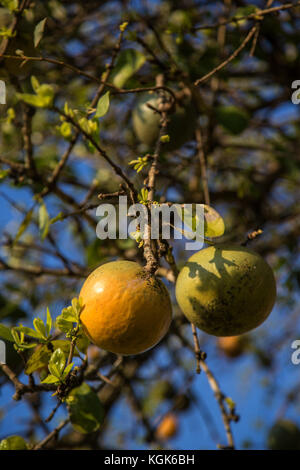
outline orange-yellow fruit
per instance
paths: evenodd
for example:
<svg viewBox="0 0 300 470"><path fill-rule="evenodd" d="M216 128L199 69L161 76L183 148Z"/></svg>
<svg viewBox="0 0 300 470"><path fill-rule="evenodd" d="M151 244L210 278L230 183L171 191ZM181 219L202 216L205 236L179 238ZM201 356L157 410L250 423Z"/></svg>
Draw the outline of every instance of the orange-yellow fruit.
<svg viewBox="0 0 300 470"><path fill-rule="evenodd" d="M235 358L240 356L244 351L245 342L243 341L243 337L241 336L230 336L228 337L219 337L217 341L217 344L219 348L224 354L226 356L230 358Z"/></svg>
<svg viewBox="0 0 300 470"><path fill-rule="evenodd" d="M236 245L219 244L202 250L191 256L179 274L176 285L176 296L178 303L186 317L200 329L215 336L233 336L242 334L255 328L265 321L272 309L276 298L276 285L274 275L271 268L260 255L246 248Z"/></svg>
<svg viewBox="0 0 300 470"><path fill-rule="evenodd" d="M170 439L176 435L178 431L178 421L176 417L173 413L169 413L164 416L164 417L157 428L156 433L157 438L164 440Z"/></svg>
<svg viewBox="0 0 300 470"><path fill-rule="evenodd" d="M172 309L169 294L163 283L155 277L150 277L139 264L129 261L115 261L100 266L89 275L82 288L80 294L84 306L81 315L81 320L86 333L93 343L105 350L118 354L128 355L141 353L156 345L168 331L172 315Z"/></svg>

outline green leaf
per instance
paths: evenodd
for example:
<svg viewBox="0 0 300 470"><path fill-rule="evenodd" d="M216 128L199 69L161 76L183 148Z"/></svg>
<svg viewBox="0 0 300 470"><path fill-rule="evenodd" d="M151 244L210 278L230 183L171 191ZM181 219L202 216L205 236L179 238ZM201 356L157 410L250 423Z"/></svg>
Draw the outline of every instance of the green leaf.
<svg viewBox="0 0 300 470"><path fill-rule="evenodd" d="M122 88L128 79L142 67L146 60L146 57L139 51L135 49L126 49L121 52L117 61L116 66L112 75L112 81L115 86Z"/></svg>
<svg viewBox="0 0 300 470"><path fill-rule="evenodd" d="M84 382L80 387L74 388L69 394L66 400L68 408L71 423L76 431L84 434L96 431L101 425L104 418L104 409L96 393Z"/></svg>
<svg viewBox="0 0 300 470"><path fill-rule="evenodd" d="M18 436L14 435L16 436L11 436L7 438L2 440L0 443L0 451L3 450L28 450L28 446L26 442L22 437Z"/></svg>
<svg viewBox="0 0 300 470"><path fill-rule="evenodd" d="M43 241L44 240L48 234L50 225L50 220L48 212L45 204L43 203L45 202L41 202L40 208L39 211L39 228L41 233L41 237Z"/></svg>
<svg viewBox="0 0 300 470"><path fill-rule="evenodd" d="M16 93L17 98L32 106L44 108L45 106L45 101L42 96L36 95L25 93Z"/></svg>
<svg viewBox="0 0 300 470"><path fill-rule="evenodd" d="M4 339L11 342L14 342L14 339L12 334L10 328L9 328L2 324L0 324L0 338Z"/></svg>
<svg viewBox="0 0 300 470"><path fill-rule="evenodd" d="M209 206L208 205L204 205L204 236L210 238L219 237L223 235L225 230L225 226L223 218L220 215L216 210Z"/></svg>
<svg viewBox="0 0 300 470"><path fill-rule="evenodd" d="M39 345L33 352L26 363L25 374L29 375L38 370L47 367L51 356L51 352L47 345L43 344L44 345Z"/></svg>
<svg viewBox="0 0 300 470"><path fill-rule="evenodd" d="M73 322L71 321L65 320L61 315L56 318L56 325L60 330L66 334L72 330L73 328Z"/></svg>
<svg viewBox="0 0 300 470"><path fill-rule="evenodd" d="M82 332L80 332L77 337L76 344L77 349L81 352L81 353L86 354L88 346L89 346L90 342L90 341L86 335Z"/></svg>
<svg viewBox="0 0 300 470"><path fill-rule="evenodd" d="M59 380L56 376L49 374L45 379L40 382L46 384L51 384L58 383L59 381Z"/></svg>
<svg viewBox="0 0 300 470"><path fill-rule="evenodd" d="M32 87L36 94L37 92L38 94L39 87L40 89L40 84L38 80L35 76L32 75L31 78L31 83Z"/></svg>
<svg viewBox="0 0 300 470"><path fill-rule="evenodd" d="M10 170L6 169L8 170L0 170L0 180L4 179L10 174Z"/></svg>
<svg viewBox="0 0 300 470"><path fill-rule="evenodd" d="M66 139L68 139L72 134L72 127L70 123L71 122L64 121L59 128L59 130L62 136Z"/></svg>
<svg viewBox="0 0 300 470"><path fill-rule="evenodd" d="M43 335L40 332L28 327L18 326L20 327L16 327L13 329L19 332L23 333L28 336L39 339L44 339Z"/></svg>
<svg viewBox="0 0 300 470"><path fill-rule="evenodd" d="M236 18L241 18L247 16L256 12L257 11L259 12L258 8L254 5L246 5L248 6L238 8L234 16ZM242 19L244 20L239 20L238 24L241 26L248 22L247 21L246 19Z"/></svg>
<svg viewBox="0 0 300 470"><path fill-rule="evenodd" d="M35 351L33 351L26 364L25 373L29 375L30 374L40 369L47 367L49 362L52 355L52 352L49 345L43 344L38 346ZM58 349L64 352L65 357L68 357L70 349L70 341L64 340L54 340L50 342L54 351ZM74 356L79 356L75 349Z"/></svg>
<svg viewBox="0 0 300 470"><path fill-rule="evenodd" d="M68 307L63 309L61 315L62 319L63 319L66 321L71 322L73 323L78 321L78 318L76 314L71 306Z"/></svg>
<svg viewBox="0 0 300 470"><path fill-rule="evenodd" d="M75 363L72 363L70 364L65 368L63 372L62 379L65 380L65 379L71 370L74 364Z"/></svg>
<svg viewBox="0 0 300 470"><path fill-rule="evenodd" d="M244 110L235 106L219 106L216 110L216 117L219 124L220 124L228 131L232 134L237 135L243 132L247 127L250 119L248 113Z"/></svg>
<svg viewBox="0 0 300 470"><path fill-rule="evenodd" d="M46 336L48 337L50 335L52 326L52 319L49 308L47 306L47 312L46 329Z"/></svg>
<svg viewBox="0 0 300 470"><path fill-rule="evenodd" d="M35 330L40 334L43 339L47 339L46 330L46 328L44 322L39 318L34 318L33 323Z"/></svg>
<svg viewBox="0 0 300 470"><path fill-rule="evenodd" d="M110 104L110 93L108 90L98 101L98 102L95 115L94 117L96 118L100 118L104 116L108 111Z"/></svg>
<svg viewBox="0 0 300 470"><path fill-rule="evenodd" d="M17 98L32 106L37 107L44 108L48 108L52 106L54 97L54 90L52 86L47 84L39 85L38 81L32 77L31 81L34 90L37 94L21 93L16 93Z"/></svg>
<svg viewBox="0 0 300 470"><path fill-rule="evenodd" d="M42 19L37 25L34 30L34 47L36 48L39 44L43 36L44 31L47 19L47 18Z"/></svg>
<svg viewBox="0 0 300 470"><path fill-rule="evenodd" d="M13 12L14 11L18 9L18 0L1 0L0 4L4 7L8 9Z"/></svg>
<svg viewBox="0 0 300 470"><path fill-rule="evenodd" d="M30 209L32 210L28 211L22 222L20 226L13 242L14 245L20 238L24 232L25 232L29 225L32 219L33 211L33 209Z"/></svg>
<svg viewBox="0 0 300 470"><path fill-rule="evenodd" d="M58 215L53 218L50 219L50 225L51 225L57 222L58 221L63 220L63 213L61 212L59 213L58 214Z"/></svg>
<svg viewBox="0 0 300 470"><path fill-rule="evenodd" d="M63 352L60 348L57 348L51 356L48 367L51 374L60 379L64 370L66 361L65 356Z"/></svg>

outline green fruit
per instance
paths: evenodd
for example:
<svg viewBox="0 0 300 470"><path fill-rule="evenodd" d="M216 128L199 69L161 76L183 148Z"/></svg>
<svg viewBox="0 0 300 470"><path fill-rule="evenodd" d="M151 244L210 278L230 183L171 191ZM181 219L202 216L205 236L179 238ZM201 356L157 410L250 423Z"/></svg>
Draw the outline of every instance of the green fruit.
<svg viewBox="0 0 300 470"><path fill-rule="evenodd" d="M272 450L300 450L300 430L296 424L289 420L278 420L272 427L269 432L267 442L268 448Z"/></svg>
<svg viewBox="0 0 300 470"><path fill-rule="evenodd" d="M220 244L202 250L191 256L179 274L176 285L176 296L178 303L186 317L200 329L215 336L233 336L242 334L255 328L265 321L272 309L276 298L276 285L273 273L270 267L260 255L244 247L232 245Z"/></svg>
<svg viewBox="0 0 300 470"><path fill-rule="evenodd" d="M244 110L235 106L221 106L216 109L216 116L218 123L222 125L229 132L234 135L238 135L244 131L247 128L250 118L247 112Z"/></svg>
<svg viewBox="0 0 300 470"><path fill-rule="evenodd" d="M166 132L170 136L170 141L163 147L168 151L178 149L185 143L193 138L194 133L197 121L197 112L195 103L190 97L186 97L182 105L176 105L176 110L168 115L169 120ZM140 141L150 147L155 145L159 135L160 121L160 114L146 106L149 104L158 110L161 98L156 95L150 94L144 94L139 101L133 112L133 126L135 134Z"/></svg>

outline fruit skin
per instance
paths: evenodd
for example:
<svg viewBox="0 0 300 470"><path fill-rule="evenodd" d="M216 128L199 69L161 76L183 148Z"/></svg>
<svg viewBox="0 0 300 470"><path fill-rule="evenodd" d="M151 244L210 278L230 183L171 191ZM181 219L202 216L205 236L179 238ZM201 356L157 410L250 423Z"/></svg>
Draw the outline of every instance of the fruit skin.
<svg viewBox="0 0 300 470"><path fill-rule="evenodd" d="M178 148L188 141L192 139L197 123L197 110L193 100L190 96L186 96L183 101L182 105L176 104L176 108L174 112L170 112L168 116L169 121L167 127L166 133L170 136L170 141L164 145L164 149L170 151ZM132 115L134 132L140 141L150 147L155 145L159 135L160 119L160 115L147 106L148 103L155 108L158 109L162 99L155 94L144 93L141 97Z"/></svg>
<svg viewBox="0 0 300 470"><path fill-rule="evenodd" d="M240 356L244 351L245 343L242 336L229 336L225 337L219 337L217 343L218 347L222 352L223 354L229 358L236 358Z"/></svg>
<svg viewBox="0 0 300 470"><path fill-rule="evenodd" d="M157 344L167 332L171 322L172 314L172 307L168 291L162 282L154 277L150 277L139 264L129 261L114 261L100 266L89 275L82 288L80 294L84 306L81 315L81 319L85 332L94 344L106 350L118 354L129 355L142 353Z"/></svg>
<svg viewBox="0 0 300 470"><path fill-rule="evenodd" d="M244 247L233 245L221 244L203 249L191 256L179 274L176 285L176 295L177 301L186 317L200 329L211 335L220 336L233 336L242 334L259 326L269 315L273 307L276 296L276 285L273 271L260 255Z"/></svg>
<svg viewBox="0 0 300 470"><path fill-rule="evenodd" d="M176 435L178 431L178 421L176 417L173 413L169 413L164 416L164 417L157 428L156 433L157 438L164 440L170 439Z"/></svg>
<svg viewBox="0 0 300 470"><path fill-rule="evenodd" d="M300 450L300 430L297 425L293 422L289 420L281 419L276 422L271 428L268 435L268 448L272 450Z"/></svg>

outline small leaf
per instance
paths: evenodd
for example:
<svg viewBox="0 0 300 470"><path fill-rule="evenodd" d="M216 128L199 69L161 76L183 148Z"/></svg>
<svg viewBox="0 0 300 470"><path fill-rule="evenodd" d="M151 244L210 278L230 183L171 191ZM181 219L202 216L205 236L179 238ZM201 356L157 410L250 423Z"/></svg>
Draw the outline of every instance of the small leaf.
<svg viewBox="0 0 300 470"><path fill-rule="evenodd" d="M44 339L42 334L39 332L31 328L27 327L19 326L20 327L16 327L13 329L19 332L23 333L28 336L39 339Z"/></svg>
<svg viewBox="0 0 300 470"><path fill-rule="evenodd" d="M160 137L160 141L163 143L168 143L170 140L170 136L168 135L163 135Z"/></svg>
<svg viewBox="0 0 300 470"><path fill-rule="evenodd" d="M76 346L79 351L84 354L86 354L88 346L89 346L90 342L88 338L83 332L79 333L76 342Z"/></svg>
<svg viewBox="0 0 300 470"><path fill-rule="evenodd" d="M47 306L47 312L46 329L46 336L48 337L50 334L52 326L52 320L49 308Z"/></svg>
<svg viewBox="0 0 300 470"><path fill-rule="evenodd" d="M47 367L51 356L51 352L48 347L47 345L38 345L36 349L33 352L27 361L26 365L25 372L28 376L34 372Z"/></svg>
<svg viewBox="0 0 300 470"><path fill-rule="evenodd" d="M40 318L34 318L33 323L35 330L40 334L43 339L47 339L46 330L44 323Z"/></svg>
<svg viewBox="0 0 300 470"><path fill-rule="evenodd" d="M62 378L64 381L71 370L74 364L75 363L72 363L68 365L63 372Z"/></svg>
<svg viewBox="0 0 300 470"><path fill-rule="evenodd" d="M235 406L236 406L234 401L229 397L227 397L226 396L225 401L227 404L230 410L234 410Z"/></svg>
<svg viewBox="0 0 300 470"><path fill-rule="evenodd" d="M115 86L122 88L126 82L133 74L139 70L146 61L146 57L139 51L135 49L126 49L121 52L117 61L116 66L112 75L113 80L112 81Z"/></svg>
<svg viewBox="0 0 300 470"><path fill-rule="evenodd" d="M59 128L59 130L62 136L67 139L72 135L72 127L70 123L66 121L64 122L63 122Z"/></svg>
<svg viewBox="0 0 300 470"><path fill-rule="evenodd" d="M37 92L38 94L39 87L40 89L40 84L38 80L35 76L31 76L31 83L32 87L36 94Z"/></svg>
<svg viewBox="0 0 300 470"><path fill-rule="evenodd" d="M59 381L59 379L55 376L51 374L49 374L45 379L40 382L46 384L51 384L58 383Z"/></svg>
<svg viewBox="0 0 300 470"><path fill-rule="evenodd" d="M71 344L70 341L66 340L54 340L50 342L53 346L54 350L58 349L59 348L62 350L66 358L67 357L68 357L70 349ZM75 349L74 354L74 356L79 356Z"/></svg>
<svg viewBox="0 0 300 470"><path fill-rule="evenodd" d="M0 324L0 338L4 339L11 342L14 342L14 339L12 334L10 328L9 328L2 324Z"/></svg>
<svg viewBox="0 0 300 470"><path fill-rule="evenodd" d="M26 230L30 223L32 219L33 211L33 209L29 210L31 211L28 211L22 222L20 226L13 242L14 245L19 239Z"/></svg>
<svg viewBox="0 0 300 470"><path fill-rule="evenodd" d="M47 18L42 19L37 25L34 30L34 47L36 48L39 44L43 36L44 31L47 19Z"/></svg>
<svg viewBox="0 0 300 470"><path fill-rule="evenodd" d="M63 351L59 348L54 351L54 352L51 356L48 367L51 374L60 379L62 375L63 371L65 367L65 364L66 360Z"/></svg>
<svg viewBox="0 0 300 470"><path fill-rule="evenodd" d="M48 234L50 225L50 220L48 212L45 204L42 202L40 206L39 212L38 217L39 215L39 228L41 233L41 237L43 241L44 240Z"/></svg>
<svg viewBox="0 0 300 470"><path fill-rule="evenodd" d="M22 437L18 436L11 436L5 439L3 439L0 443L0 451L5 450L28 450L28 446L26 442Z"/></svg>
<svg viewBox="0 0 300 470"><path fill-rule="evenodd" d="M73 321L71 321L65 320L61 315L56 318L56 325L60 330L66 334L72 330L73 328Z"/></svg>
<svg viewBox="0 0 300 470"><path fill-rule="evenodd" d="M120 31L123 32L124 32L128 25L128 22L126 21L122 23L119 27Z"/></svg>
<svg viewBox="0 0 300 470"><path fill-rule="evenodd" d="M61 212L59 213L58 214L58 215L53 218L50 219L50 225L51 225L57 222L58 221L63 220L63 213Z"/></svg>
<svg viewBox="0 0 300 470"><path fill-rule="evenodd" d="M108 90L98 101L98 102L95 115L94 117L96 118L100 118L104 116L108 111L110 104L110 93Z"/></svg>
<svg viewBox="0 0 300 470"><path fill-rule="evenodd" d="M1 0L0 4L4 7L8 9L12 12L18 9L18 0Z"/></svg>
<svg viewBox="0 0 300 470"><path fill-rule="evenodd" d="M69 394L66 400L68 408L71 423L76 431L84 434L96 431L101 425L104 418L104 409L96 393L84 382L80 387L74 388Z"/></svg>

